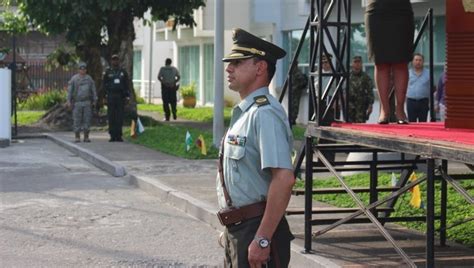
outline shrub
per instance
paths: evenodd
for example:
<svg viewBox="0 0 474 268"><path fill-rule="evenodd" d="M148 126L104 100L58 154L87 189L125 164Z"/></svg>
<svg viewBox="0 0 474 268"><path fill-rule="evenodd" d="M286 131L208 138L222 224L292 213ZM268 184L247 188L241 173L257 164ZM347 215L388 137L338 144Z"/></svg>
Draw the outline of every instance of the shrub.
<svg viewBox="0 0 474 268"><path fill-rule="evenodd" d="M18 106L22 110L48 110L52 107L59 103L65 103L67 94L66 90L48 89L50 90L41 90L34 94L28 97L26 101Z"/></svg>
<svg viewBox="0 0 474 268"><path fill-rule="evenodd" d="M180 94L183 98L188 97L196 97L196 85L194 82L190 84L185 86L181 86L180 90Z"/></svg>
<svg viewBox="0 0 474 268"><path fill-rule="evenodd" d="M146 102L144 98L140 96L140 94L139 90L135 90L136 102L138 104L145 104Z"/></svg>

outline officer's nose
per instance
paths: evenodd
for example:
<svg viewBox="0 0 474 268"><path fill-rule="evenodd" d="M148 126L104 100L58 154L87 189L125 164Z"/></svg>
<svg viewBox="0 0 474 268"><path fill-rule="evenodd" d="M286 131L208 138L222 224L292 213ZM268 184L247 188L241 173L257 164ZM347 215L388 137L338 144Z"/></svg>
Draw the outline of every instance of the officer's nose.
<svg viewBox="0 0 474 268"><path fill-rule="evenodd" d="M226 70L225 68L226 72L230 73L233 72L234 68L233 64L231 63L233 62L229 62L229 63L226 68Z"/></svg>

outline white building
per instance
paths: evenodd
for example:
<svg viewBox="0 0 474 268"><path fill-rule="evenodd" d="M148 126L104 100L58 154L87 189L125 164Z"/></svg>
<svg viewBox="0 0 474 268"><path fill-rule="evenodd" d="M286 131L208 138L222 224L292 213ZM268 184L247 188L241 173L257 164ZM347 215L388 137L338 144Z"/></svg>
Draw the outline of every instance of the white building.
<svg viewBox="0 0 474 268"><path fill-rule="evenodd" d="M150 76L152 88L151 96L158 99L161 95L161 86L156 83L156 75L160 66L164 65L164 60L168 57L172 59L175 66L179 68L182 78L181 86L194 82L198 88L198 105L212 105L214 92L214 60L213 56L214 48L214 5L216 0L208 0L205 7L195 11L194 16L197 26L193 28L177 26L177 31L173 31L163 23L154 23L153 31L148 27L137 25L137 39L134 43L135 54L134 67L134 80L140 87L140 95L148 98ZM273 94L278 96L285 79L288 67L300 38L309 13L309 0L224 0L224 53L229 52L232 45L232 28L239 27L249 31L284 48L289 53L277 66L277 71L270 87ZM420 26L429 8L434 8L435 50L434 62L436 67L435 78L439 76L445 61L445 0L412 0L417 27ZM364 28L363 24L364 18L365 0L352 0L352 26L351 55L361 55L365 60L364 67L369 74L373 74L373 64L367 61ZM298 61L301 68L307 72L309 47L305 45ZM428 39L426 34L416 51L425 55L425 63L428 63ZM223 86L226 100L235 102L239 99L236 94L227 90L225 79ZM300 108L300 115L306 113L307 96L303 96ZM304 122L304 117L297 121ZM149 39L153 33L153 40Z"/></svg>

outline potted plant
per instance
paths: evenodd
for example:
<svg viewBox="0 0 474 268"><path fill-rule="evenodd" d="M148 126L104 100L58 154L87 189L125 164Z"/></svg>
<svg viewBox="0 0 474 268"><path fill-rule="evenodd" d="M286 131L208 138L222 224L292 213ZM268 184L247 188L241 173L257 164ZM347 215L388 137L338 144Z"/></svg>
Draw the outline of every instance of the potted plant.
<svg viewBox="0 0 474 268"><path fill-rule="evenodd" d="M188 85L180 87L180 94L183 100L183 106L189 108L194 108L196 105L196 86L194 82Z"/></svg>

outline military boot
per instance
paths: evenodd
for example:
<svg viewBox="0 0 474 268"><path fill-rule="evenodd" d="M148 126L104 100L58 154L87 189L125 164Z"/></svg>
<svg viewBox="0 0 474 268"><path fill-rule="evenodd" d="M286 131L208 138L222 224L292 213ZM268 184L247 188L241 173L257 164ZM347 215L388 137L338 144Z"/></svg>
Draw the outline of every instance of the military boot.
<svg viewBox="0 0 474 268"><path fill-rule="evenodd" d="M82 141L87 142L91 142L89 138L89 131L84 131L84 140Z"/></svg>
<svg viewBox="0 0 474 268"><path fill-rule="evenodd" d="M80 132L75 132L75 142L78 143L81 141L80 138Z"/></svg>

